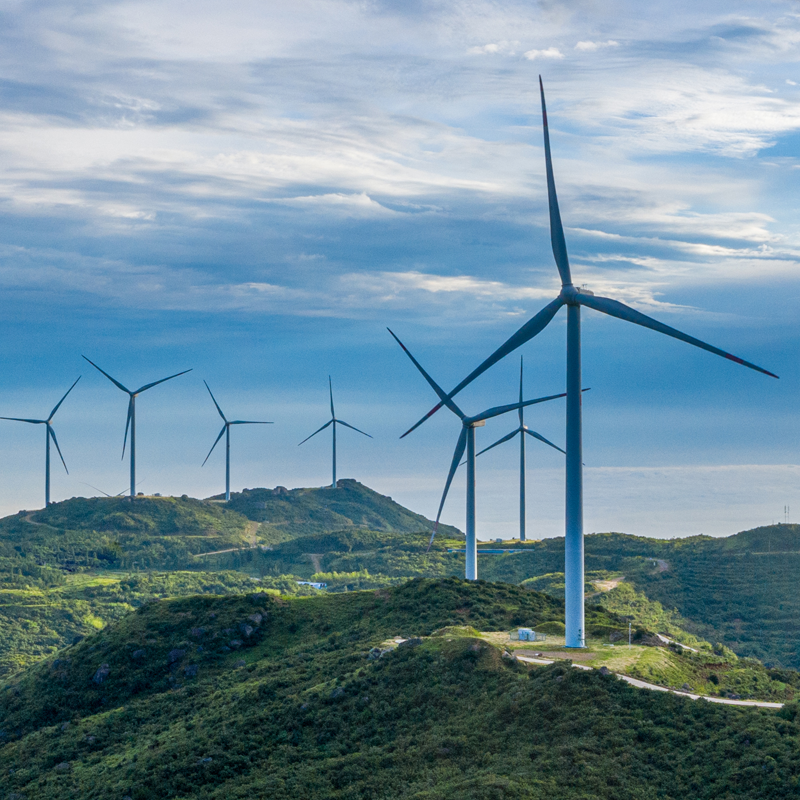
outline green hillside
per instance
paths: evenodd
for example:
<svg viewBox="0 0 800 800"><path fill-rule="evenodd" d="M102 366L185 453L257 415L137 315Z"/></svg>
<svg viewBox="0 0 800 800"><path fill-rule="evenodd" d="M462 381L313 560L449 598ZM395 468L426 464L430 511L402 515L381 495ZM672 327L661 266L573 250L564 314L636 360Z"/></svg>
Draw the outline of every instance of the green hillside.
<svg viewBox="0 0 800 800"><path fill-rule="evenodd" d="M503 650L468 629L501 631L518 624L536 625L564 614L559 600L515 587L449 580L416 580L394 589L286 600L263 594L191 598L148 603L129 616L33 668L0 689L0 770L5 798L61 798L220 798L414 798L418 800L573 799L795 798L800 784L800 728L797 705L777 712L722 706L629 687L611 675L573 670L566 664L530 668L503 656ZM605 629L621 623L613 615L591 609L588 625ZM409 640L397 648L385 643L398 635Z"/></svg>
<svg viewBox="0 0 800 800"><path fill-rule="evenodd" d="M194 566L193 555L211 550L245 547L254 543L257 526L241 515L219 505L185 497L179 498L140 497L133 504L128 498L74 498L35 512L24 512L0 520L0 570L13 569L31 572L35 577L38 566L71 571L85 569L185 569Z"/></svg>
<svg viewBox="0 0 800 800"><path fill-rule="evenodd" d="M300 536L345 530L350 528L399 533L432 532L433 522L352 479L340 479L335 487L287 489L280 487L273 489L252 489L232 494L227 507L261 524L260 535L265 542L279 542ZM464 537L462 533L452 526L440 525L440 531L444 536L452 538Z"/></svg>

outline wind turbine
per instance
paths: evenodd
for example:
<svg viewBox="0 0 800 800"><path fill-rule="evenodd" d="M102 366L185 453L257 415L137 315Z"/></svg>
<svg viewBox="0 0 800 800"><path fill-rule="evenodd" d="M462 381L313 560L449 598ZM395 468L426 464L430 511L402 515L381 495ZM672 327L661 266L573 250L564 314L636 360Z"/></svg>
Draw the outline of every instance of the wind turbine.
<svg viewBox="0 0 800 800"><path fill-rule="evenodd" d="M130 461L130 497L133 502L135 495L136 483L135 474L135 434L136 430L135 409L135 401L137 396L145 391L165 382L191 371L191 369L183 371L151 383L145 385L134 391L130 390L112 377L97 365L85 356L81 356L88 362L109 379L118 388L129 395L129 400L125 434L122 455L123 460L124 458L129 428L131 436Z"/></svg>
<svg viewBox="0 0 800 800"><path fill-rule="evenodd" d="M409 430L405 436L432 415L480 375L504 357L540 333L551 321L562 306L567 305L566 500L565 529L565 615L567 647L583 647L585 643L584 612L584 592L582 446L580 310L584 306L675 338L775 378L775 374L655 320L615 300L596 296L585 288L576 288L572 282L565 239L559 209L551 159L549 135L543 85L540 77L540 86L552 248L562 284L561 294L526 323Z"/></svg>
<svg viewBox="0 0 800 800"><path fill-rule="evenodd" d="M298 447L329 426L333 425L332 434L332 474L333 480L331 488L336 488L337 484L336 471L336 424L342 425L373 439L370 435L335 417L331 378L329 375L330 406L331 410L331 419L315 432L298 444Z"/></svg>
<svg viewBox="0 0 800 800"><path fill-rule="evenodd" d="M475 428L484 426L486 420L531 405L563 397L564 393L492 408L473 416L469 417L452 401L424 369L394 333L388 329L391 334L442 401L461 420L462 428L456 446L428 548L429 551L435 537L445 501L454 476L466 448L467 454L466 523L466 543L465 576L467 580L477 580L477 543L475 517Z"/></svg>
<svg viewBox="0 0 800 800"><path fill-rule="evenodd" d="M201 466L204 466L217 444L225 433L226 437L226 483L225 500L230 501L230 425L237 425L262 424L274 424L273 422L253 421L238 420L228 421L212 393L205 379L204 383L219 414L223 420L223 426L209 453Z"/></svg>
<svg viewBox="0 0 800 800"><path fill-rule="evenodd" d="M3 417L0 418L5 420L16 421L33 424L44 424L46 428L45 499L45 507L50 506L50 442L51 438L56 447L65 469L68 475L68 470L59 446L57 440L52 424L53 417L61 405L80 379L80 375L61 399L55 406L46 420Z"/></svg>
<svg viewBox="0 0 800 800"><path fill-rule="evenodd" d="M520 520L520 541L526 541L526 487L525 483L526 467L526 459L525 436L527 434L566 455L566 451L551 442L540 434L528 428L524 423L523 394L523 361L521 356L520 361L520 382L519 399L520 405L518 410L519 424L516 429L476 454L478 456L497 446L510 440L520 434L520 502L519 506Z"/></svg>

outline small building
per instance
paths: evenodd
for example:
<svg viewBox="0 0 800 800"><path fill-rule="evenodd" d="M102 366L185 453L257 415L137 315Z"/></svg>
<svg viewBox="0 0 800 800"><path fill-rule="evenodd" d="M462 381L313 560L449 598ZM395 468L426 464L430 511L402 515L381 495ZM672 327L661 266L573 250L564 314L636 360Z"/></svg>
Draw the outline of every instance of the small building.
<svg viewBox="0 0 800 800"><path fill-rule="evenodd" d="M519 628L517 632L518 640L521 641L546 641L546 634L536 632L532 629L526 628Z"/></svg>
<svg viewBox="0 0 800 800"><path fill-rule="evenodd" d="M306 581L298 580L295 582L299 585L311 586L313 588L318 590L327 588L327 583L321 582Z"/></svg>

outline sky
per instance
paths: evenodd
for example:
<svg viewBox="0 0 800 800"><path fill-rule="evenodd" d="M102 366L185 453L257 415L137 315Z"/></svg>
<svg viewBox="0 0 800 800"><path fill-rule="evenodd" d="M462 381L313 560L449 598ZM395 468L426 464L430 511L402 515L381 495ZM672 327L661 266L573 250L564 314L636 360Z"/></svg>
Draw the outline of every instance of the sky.
<svg viewBox="0 0 800 800"><path fill-rule="evenodd" d="M53 500L125 489L128 465L121 459L127 397L81 358L84 354L131 389L189 367L193 371L142 395L136 407L139 491L206 497L224 490L224 454L221 447L200 467L222 424L202 382L206 380L228 416L276 423L233 430L232 488L316 486L331 481L328 430L300 447L296 444L329 419L327 380L332 375L338 416L375 437L340 431L338 477L353 477L421 513L434 517L460 427L445 409L404 440L398 437L433 405L433 393L385 329L390 326L441 385L448 390L559 292L550 242L537 75L545 81L556 182L575 281L779 374L777 381L656 333L585 310L583 326L585 528L653 536L722 535L800 515L798 317L800 238L800 2L679 2L646 8L634 2L419 2L415 0L127 1L6 0L0 17L0 415L44 418L79 374L82 378L54 419L69 475L53 466ZM458 395L467 414L516 399L522 354L527 398L564 391L565 311L545 331ZM43 505L44 430L4 421L0 425L0 513ZM478 459L478 538L512 537L517 532L518 452L511 442ZM563 536L563 455L533 443L528 449L529 536ZM528 410L529 426L563 447L563 400ZM445 506L444 521L464 527L464 485L458 477ZM477 432L480 447L513 430L514 419L498 418Z"/></svg>

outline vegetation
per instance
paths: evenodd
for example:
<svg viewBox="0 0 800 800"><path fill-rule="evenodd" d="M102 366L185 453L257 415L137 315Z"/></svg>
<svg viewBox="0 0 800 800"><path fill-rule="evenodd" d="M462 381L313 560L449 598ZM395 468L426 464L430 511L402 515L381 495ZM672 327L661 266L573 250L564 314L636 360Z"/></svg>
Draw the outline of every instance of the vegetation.
<svg viewBox="0 0 800 800"><path fill-rule="evenodd" d="M261 524L260 535L264 542L276 543L297 537L351 529L361 529L397 533L432 532L432 521L405 508L392 500L351 479L340 479L335 490L330 487L289 489L280 486L274 489L252 489L232 494L227 507ZM463 534L452 526L442 525L439 530L446 537L463 539Z"/></svg>
<svg viewBox="0 0 800 800"><path fill-rule="evenodd" d="M501 631L522 623L532 627L563 616L563 606L556 598L512 586L444 580L415 580L396 588L295 599L276 598L264 593L223 597L206 596L153 602L32 668L0 691L0 771L6 796L36 798L240 798L411 798L429 800L612 798L619 800L671 798L795 798L800 784L800 707L791 704L779 712L734 708L631 688L611 675L570 669L567 664L528 668L503 655L503 650L477 635L477 631ZM591 626L619 627L620 619L591 608ZM386 643L395 635L409 640L397 648Z"/></svg>

